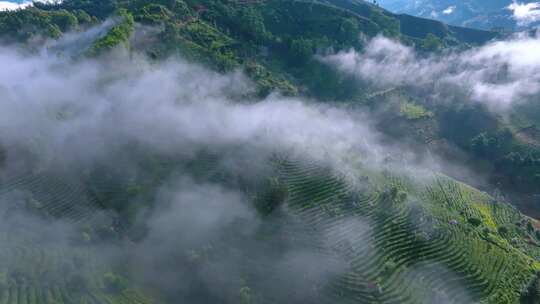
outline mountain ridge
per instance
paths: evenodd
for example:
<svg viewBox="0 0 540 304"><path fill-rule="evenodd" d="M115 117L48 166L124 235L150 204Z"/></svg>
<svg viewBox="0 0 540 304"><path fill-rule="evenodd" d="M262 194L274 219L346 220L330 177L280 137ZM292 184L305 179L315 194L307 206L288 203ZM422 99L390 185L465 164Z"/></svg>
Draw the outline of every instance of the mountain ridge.
<svg viewBox="0 0 540 304"><path fill-rule="evenodd" d="M502 31L524 30L536 27L539 20L534 18L534 5L537 1L491 1L487 2L469 1L423 1L417 2L406 1L386 1L382 0L381 5L395 12L404 13L440 20L451 24L483 29L492 29Z"/></svg>
<svg viewBox="0 0 540 304"><path fill-rule="evenodd" d="M519 139L536 136L530 124L539 121L533 103L518 104L510 122L485 104L474 103L469 93L454 87L438 91L437 73L429 74L422 66L441 66L437 58L451 61L450 72L460 72L461 56L471 58L498 45L499 33L449 26L437 21L391 13L364 1L344 0L306 1L162 0L68 0L53 4L36 3L32 8L0 13L0 60L14 67L12 72L1 72L0 105L13 118L2 123L0 146L0 210L7 222L0 224L0 303L197 303L501 303L536 303L540 298L540 232L537 221L510 205L519 203L506 190L513 189L524 195L533 194L540 160L537 148ZM384 65L403 64L386 75L377 70L360 70L375 81L356 72L354 64L380 62ZM413 82L384 83L382 77L406 74ZM457 180L480 181L477 189ZM334 63L341 58L348 64L345 69ZM450 95L450 100L439 99L434 93ZM429 81L414 76L424 70ZM496 80L504 83L504 69ZM475 71L483 68L466 61Z"/></svg>

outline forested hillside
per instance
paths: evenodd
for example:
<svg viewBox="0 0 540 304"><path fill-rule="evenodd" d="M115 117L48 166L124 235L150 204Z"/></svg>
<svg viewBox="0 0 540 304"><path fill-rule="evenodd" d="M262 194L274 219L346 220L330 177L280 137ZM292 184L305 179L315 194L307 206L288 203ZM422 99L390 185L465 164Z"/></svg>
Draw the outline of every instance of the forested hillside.
<svg viewBox="0 0 540 304"><path fill-rule="evenodd" d="M258 84L262 95L276 88L286 94L297 94L298 90L322 98L348 98L356 92L337 75L331 76L332 72L325 66L312 59L312 55L354 48L361 49L363 41L358 39L361 34L367 39L379 34L397 38L422 50L429 51L448 46L466 47L466 44L481 44L495 37L494 33L450 27L440 23L424 19L394 15L362 1L335 1L140 1L68 1L55 5L36 3L34 8L18 11L3 13L0 20L0 35L6 43L27 43L31 46L50 38L59 38L63 33L82 30L112 17L123 17L121 24L116 25L112 31L98 33L104 36L85 52L93 56L118 44L126 43L134 26L133 20L140 26L149 26L155 29L140 41L131 41L135 51L143 51L153 58L160 59L176 54L204 63L219 71L229 71L241 65ZM322 80L316 77L321 74L329 76Z"/></svg>
<svg viewBox="0 0 540 304"><path fill-rule="evenodd" d="M0 304L119 303L540 303L540 223L535 218L539 215L540 155L540 111L536 87L540 61L528 51L539 45L536 34L505 38L500 33L451 26L432 20L390 13L376 5L358 0L67 0L56 3L39 3L22 10L0 12L0 88L0 256Z"/></svg>

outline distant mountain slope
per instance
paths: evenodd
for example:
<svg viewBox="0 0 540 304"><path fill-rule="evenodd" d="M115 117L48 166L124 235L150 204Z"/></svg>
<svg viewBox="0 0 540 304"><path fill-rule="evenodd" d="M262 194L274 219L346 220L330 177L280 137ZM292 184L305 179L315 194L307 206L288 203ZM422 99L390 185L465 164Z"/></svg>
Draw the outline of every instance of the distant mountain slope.
<svg viewBox="0 0 540 304"><path fill-rule="evenodd" d="M401 34L418 39L423 39L429 34L433 34L442 39L454 39L461 42L472 43L484 43L495 37L494 33L471 29L467 29L453 26L449 26L437 21L405 15L397 15L381 9L377 6L362 0L323 0L323 1L359 14L368 18L376 18L375 11L385 16L399 20Z"/></svg>
<svg viewBox="0 0 540 304"><path fill-rule="evenodd" d="M4 45L24 50L18 61L37 53L57 59L50 68L61 75L59 81L44 81L40 88L18 83L1 88L9 100L42 102L33 89L45 92L55 107L45 107L43 115L69 137L53 138L60 148L47 150L41 136L47 138L46 127L31 133L28 149L0 151L0 201L0 214L9 233L0 233L0 303L86 304L205 303L374 303L403 304L539 303L540 233L538 222L508 204L505 195L488 194L408 159L400 144L418 137L414 144L431 152L434 141L455 144L486 162L495 162L515 150L512 130L505 130L501 120L479 104L470 107L465 100L441 106L413 88L397 86L380 91L319 60L325 54L365 49L367 40L384 34L428 58L452 49L467 49L498 37L495 32L446 25L440 21L393 13L366 2L355 0L292 1L286 0L68 0L54 4L38 4L26 10L0 13L0 38ZM379 118L387 136L398 144L392 154L374 147L370 152L347 142L348 137L370 137L355 128L358 118L344 115L359 109ZM244 72L255 84L255 90L233 90L231 100L215 87L233 87L244 82L234 78L229 82L198 67L183 75L167 78L177 56L220 73ZM540 158L528 153L526 160L515 154L520 170L505 163L508 177L520 173L519 185L534 188L533 172L540 168ZM126 76L106 73L80 91L70 87L73 71L102 75L91 65L102 60L106 70L125 69ZM39 228L61 221L74 230L48 247L39 242L58 233L24 225L13 214L35 218ZM70 133L70 122L89 113L95 102L99 118L110 118L113 124L101 126L91 119L80 119L83 132ZM346 155L334 166L332 155L317 144L327 128L333 130L327 144ZM94 148L107 156L103 165L93 158L75 161ZM539 130L529 125L518 135L534 144ZM263 99L273 92L307 97L290 103L288 98ZM149 78L137 65L140 58L156 74ZM334 114L346 124L344 133L339 123L320 123ZM30 154L29 170L17 161L12 167L8 160L24 160ZM33 67L29 64L32 78L49 74ZM307 115L289 110L309 104ZM198 109L209 98L219 106ZM28 119L12 129L22 129L33 122ZM70 94L56 100L55 94L66 89ZM218 117L207 124L198 124L210 115ZM291 136L290 147L279 140ZM73 68L64 73L62 62ZM75 81L89 81L87 77L74 77ZM234 116L226 120L229 105ZM208 136L205 127L218 131ZM161 91L173 90L173 98ZM284 106L270 112L276 104Z"/></svg>
<svg viewBox="0 0 540 304"><path fill-rule="evenodd" d="M423 0L419 1L405 0L380 0L380 5L394 12L410 14L416 16L439 20L450 24L469 27L485 29L502 28L509 30L515 30L535 27L540 25L540 19L539 2L532 0L516 1L506 0L488 1L466 0Z"/></svg>

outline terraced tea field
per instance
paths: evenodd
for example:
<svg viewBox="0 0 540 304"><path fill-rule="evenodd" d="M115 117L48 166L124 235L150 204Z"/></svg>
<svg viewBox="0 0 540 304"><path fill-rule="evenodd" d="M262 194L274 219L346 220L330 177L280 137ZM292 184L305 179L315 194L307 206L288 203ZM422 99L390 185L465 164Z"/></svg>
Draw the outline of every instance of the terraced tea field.
<svg viewBox="0 0 540 304"><path fill-rule="evenodd" d="M486 194L444 176L428 174L420 180L411 175L392 176L387 169L377 173L361 169L347 176L313 162L280 159L272 162L276 176L269 177L275 185L268 191L256 191L255 201L267 200L270 207L253 234L238 234L236 230L248 225L227 229L214 242L185 255L186 248L179 248L175 263L202 266L213 275L213 285L230 287L233 291L222 291L229 302L238 301L238 289L249 294L250 303L280 303L285 297L291 303L304 300L328 303L519 303L520 297L540 269L540 240L529 219L510 206ZM144 187L115 184L103 179L93 178L91 184L58 178L48 174L38 174L9 180L1 185L1 198L5 204L0 247L0 304L69 303L154 303L144 296L146 288L130 277L130 272L112 262L125 259L113 249L121 243L123 230L115 231L115 238L99 239L101 228L116 229L115 222L101 222L98 215L105 212L106 206L128 201ZM206 155L183 167L198 180L231 186L231 176L218 167L218 156ZM283 270L274 264L293 250L310 252L310 258L316 257L318 264L303 268ZM238 277L219 277L221 259L232 254L242 261ZM49 239L64 222L77 228L75 234L56 235ZM29 213L36 217L36 222L24 221L17 212ZM291 271L291 282L282 277L287 271ZM270 287L284 281L283 286L275 290ZM293 280L293 272L299 272L301 279ZM165 180L166 174L162 174L158 181Z"/></svg>
<svg viewBox="0 0 540 304"><path fill-rule="evenodd" d="M328 238L328 246L348 263L348 269L339 280L333 283L332 294L336 299L346 299L361 303L468 303L475 302L498 303L518 303L520 294L534 276L540 265L531 255L537 248L532 248L533 240L516 223L522 221L524 226L528 220L509 205L496 201L487 195L446 177L436 176L424 183L412 182L408 178L387 176L383 182L365 178L369 186L359 190L350 187L344 179L327 174L315 165L287 163L282 165L282 177L288 188L289 194L288 205L316 230L324 231ZM510 227L501 237L501 227ZM479 218L477 226L470 223Z"/></svg>

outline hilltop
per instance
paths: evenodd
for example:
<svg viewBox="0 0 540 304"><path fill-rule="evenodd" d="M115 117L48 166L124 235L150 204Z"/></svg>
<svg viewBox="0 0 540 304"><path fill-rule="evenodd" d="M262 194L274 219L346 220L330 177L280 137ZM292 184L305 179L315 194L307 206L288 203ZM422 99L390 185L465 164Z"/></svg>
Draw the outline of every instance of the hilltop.
<svg viewBox="0 0 540 304"><path fill-rule="evenodd" d="M0 74L1 108L11 117L0 124L0 212L5 220L0 227L0 303L376 303L537 303L540 298L540 224L532 217L538 213L534 204L517 198L533 198L540 174L539 115L535 102L521 102L505 116L456 89L440 90L436 84L402 83L381 85L385 74L372 75L376 82L331 63L335 56L364 55L378 42L406 64L410 57L437 67L436 56L456 57L501 38L499 33L447 25L438 21L393 13L366 2L354 0L291 1L287 0L68 0L54 4L35 3L32 8L0 13L0 60L12 69Z"/></svg>

